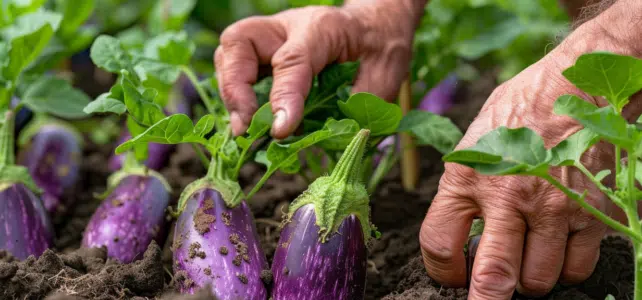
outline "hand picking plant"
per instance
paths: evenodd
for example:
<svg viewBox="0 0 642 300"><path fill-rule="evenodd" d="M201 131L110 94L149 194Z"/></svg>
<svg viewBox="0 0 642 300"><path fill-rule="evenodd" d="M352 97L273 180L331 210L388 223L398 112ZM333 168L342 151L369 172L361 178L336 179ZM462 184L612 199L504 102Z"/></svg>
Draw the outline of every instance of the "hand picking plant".
<svg viewBox="0 0 642 300"><path fill-rule="evenodd" d="M5 249L17 258L24 259L31 255L39 255L52 244L53 234L48 214L39 196L42 191L32 177L29 169L15 164L15 119L17 113L25 106L37 113L45 113L65 118L83 116L82 108L88 103L88 97L74 88L66 81L45 74L47 63L57 60L45 55L53 40L64 40L78 28L77 21L82 24L82 18L41 8L43 1L34 2L26 1L4 1L0 11L0 111L2 115L0 134L0 218L6 224L0 232L0 249ZM21 98L20 102L12 107L11 103L12 98ZM57 49L69 49L65 43ZM48 179L56 182L55 174ZM40 160L36 154L33 159Z"/></svg>
<svg viewBox="0 0 642 300"><path fill-rule="evenodd" d="M512 129L501 127L482 136L475 146L447 154L443 159L447 162L453 162L468 166L485 175L512 175L535 176L542 178L560 190L569 198L608 226L630 237L634 247L635 272L634 299L638 300L642 299L642 228L638 212L638 202L642 197L642 191L638 186L642 181L642 164L640 160L642 153L642 117L634 124L629 124L622 115L623 108L629 103L629 98L642 88L642 60L632 57L602 52L596 52L580 56L574 65L562 73L568 80L588 94L597 97L604 97L609 104L604 107L598 107L574 95L565 95L558 98L554 105L554 113L569 116L585 127L550 149L545 149L543 139L527 127ZM623 225L586 202L587 191L575 191L563 185L549 173L550 168L559 166L576 167L605 195L625 212L628 219L628 226ZM603 179L611 174L612 170L606 169L594 174L585 167L580 160L582 154L601 139L614 145L615 151L615 187L610 187L602 183ZM620 158L623 151L628 157L626 162Z"/></svg>

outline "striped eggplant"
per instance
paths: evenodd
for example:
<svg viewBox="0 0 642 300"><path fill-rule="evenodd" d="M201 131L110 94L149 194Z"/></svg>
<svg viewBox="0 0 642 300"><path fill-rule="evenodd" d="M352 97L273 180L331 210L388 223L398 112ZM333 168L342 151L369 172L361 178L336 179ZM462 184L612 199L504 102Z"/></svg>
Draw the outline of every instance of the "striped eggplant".
<svg viewBox="0 0 642 300"><path fill-rule="evenodd" d="M184 209L177 221L173 242L174 260L174 271L179 280L179 290L183 293L192 293L209 284L215 297L220 300L244 299L249 300L265 300L267 296L267 290L263 282L269 274L269 267L264 253L260 247L258 235L250 209L244 201L230 206L216 187L206 185L202 188L194 191L188 198Z"/></svg>
<svg viewBox="0 0 642 300"><path fill-rule="evenodd" d="M29 189L25 185L18 183L3 186L0 192L0 249L7 251L19 259L25 259L31 255L37 256L41 255L44 251L52 246L53 242L54 232L48 215L40 199Z"/></svg>
<svg viewBox="0 0 642 300"><path fill-rule="evenodd" d="M18 159L19 163L27 168L31 176L35 181L38 186L44 190L42 197L46 210L51 213L66 206L71 205L67 199L72 199L70 196L63 200L63 196L64 191L74 186L79 176L79 167L82 150L82 140L80 136L73 128L57 123L49 123L38 126L37 130L26 145L22 149Z"/></svg>
<svg viewBox="0 0 642 300"><path fill-rule="evenodd" d="M153 240L162 245L165 237L167 229L165 209L169 206L170 197L168 185L160 175L154 174L149 175L137 174L127 175L121 179L93 214L84 232L82 243L82 247L96 247L107 246L107 256L113 258L123 263L129 263L142 257L149 244Z"/></svg>
<svg viewBox="0 0 642 300"><path fill-rule="evenodd" d="M347 147L331 175L317 178L292 204L286 220L286 225L281 232L278 246L274 258L272 269L274 284L272 295L273 300L296 299L300 300L315 299L356 300L364 298L365 288L367 255L366 246L373 230L369 220L369 197L362 180L361 170L363 157L370 131L364 129L359 132Z"/></svg>

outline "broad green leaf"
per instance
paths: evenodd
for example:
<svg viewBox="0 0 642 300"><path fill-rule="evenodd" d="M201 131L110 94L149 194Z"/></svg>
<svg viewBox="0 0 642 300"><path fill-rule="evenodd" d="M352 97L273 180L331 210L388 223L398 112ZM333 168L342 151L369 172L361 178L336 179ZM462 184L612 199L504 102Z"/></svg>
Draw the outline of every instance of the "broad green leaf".
<svg viewBox="0 0 642 300"><path fill-rule="evenodd" d="M463 150L451 152L443 157L444 162L453 162L469 166L473 168L481 174L490 175L509 175L513 174L532 175L544 174L548 168L547 164L551 158L551 152L544 147L544 143L541 137L531 130L527 128L510 129L506 127L500 127L481 137L475 146Z"/></svg>
<svg viewBox="0 0 642 300"><path fill-rule="evenodd" d="M46 0L5 0L7 4L7 11L9 15L13 18L19 17L19 16L37 11L40 8L45 4ZM5 8L0 6L0 8Z"/></svg>
<svg viewBox="0 0 642 300"><path fill-rule="evenodd" d="M612 143L620 146L626 149L632 149L635 140L633 130L629 128L627 121L610 106L600 108L576 96L570 95L566 95L559 98L554 105L554 113L562 115L567 115L575 119L585 127Z"/></svg>
<svg viewBox="0 0 642 300"><path fill-rule="evenodd" d="M207 114L200 119L194 127L193 132L193 134L199 136L199 137L203 137L212 131L214 127L216 121L214 116L210 114Z"/></svg>
<svg viewBox="0 0 642 300"><path fill-rule="evenodd" d="M328 118L327 114L336 111L339 98L337 95L337 90L342 87L352 83L359 67L359 62L348 62L341 64L332 64L323 69L318 76L318 85L313 88L305 103L304 112L304 116L308 116L315 113L320 112L324 114L321 119L323 121Z"/></svg>
<svg viewBox="0 0 642 300"><path fill-rule="evenodd" d="M551 149L552 159L549 165L560 166L568 166L580 161L580 159L585 151L599 141L599 136L589 129L585 128L572 135Z"/></svg>
<svg viewBox="0 0 642 300"><path fill-rule="evenodd" d="M52 37L54 32L52 26L47 22L39 22L40 27L30 32L24 29L9 30L9 32L3 32L3 36L9 41L8 54L8 62L2 67L2 77L6 80L12 81L16 79L25 68L38 57Z"/></svg>
<svg viewBox="0 0 642 300"><path fill-rule="evenodd" d="M65 80L49 76L42 77L34 83L32 83L22 96L22 102L34 111L48 113L60 117L70 119L87 117L87 115L83 110L91 101L89 97L83 92L71 86L71 84Z"/></svg>
<svg viewBox="0 0 642 300"><path fill-rule="evenodd" d="M147 89L141 94L131 82L124 75L121 79L121 85L123 89L124 99L124 103L127 108L128 113L139 123L146 126L150 126L162 120L165 116L162 107L153 101L156 92L155 90Z"/></svg>
<svg viewBox="0 0 642 300"><path fill-rule="evenodd" d="M127 110L125 104L119 100L114 99L109 97L111 93L104 93L99 95L96 99L87 105L83 110L86 114L101 113L105 113L109 112L118 114L119 115L123 114Z"/></svg>
<svg viewBox="0 0 642 300"><path fill-rule="evenodd" d="M259 151L258 151L255 156L255 162L262 164L269 168L271 164L271 163L267 158L267 151L263 150Z"/></svg>
<svg viewBox="0 0 642 300"><path fill-rule="evenodd" d="M140 77L143 82L149 81L148 77L156 78L162 83L166 85L170 85L176 82L180 75L181 71L178 66L158 61L152 60L141 60L134 68L136 74Z"/></svg>
<svg viewBox="0 0 642 300"><path fill-rule="evenodd" d="M586 92L594 96L603 96L620 111L628 102L628 98L642 88L642 60L633 57L603 52L597 52L583 55L579 57L574 65L563 72L563 75L576 86Z"/></svg>
<svg viewBox="0 0 642 300"><path fill-rule="evenodd" d="M95 4L95 0L56 0L57 8L63 15L62 21L60 25L59 33L63 36L70 37L75 34L78 29L91 15L94 9Z"/></svg>
<svg viewBox="0 0 642 300"><path fill-rule="evenodd" d="M319 143L318 146L327 150L338 151L343 151L353 139L355 135L360 129L359 124L355 121L351 119L345 119L338 121L333 119L329 119L325 124L323 130L328 130L333 132L337 135L331 139L328 139Z"/></svg>
<svg viewBox="0 0 642 300"><path fill-rule="evenodd" d="M60 14L49 11L41 10L29 14L23 15L16 19L12 25L2 29L2 36L5 40L9 40L29 34L39 30L48 24L54 33L58 29L62 18Z"/></svg>
<svg viewBox="0 0 642 300"><path fill-rule="evenodd" d="M124 69L130 69L133 63L132 58L126 51L121 44L119 40L113 37L105 35L97 37L92 46L90 52L91 59L97 66L107 71L114 73L118 73Z"/></svg>
<svg viewBox="0 0 642 300"><path fill-rule="evenodd" d="M144 143L173 144L188 142L200 143L207 146L208 142L202 137L194 134L194 126L192 121L187 115L181 114L174 114L163 119L154 124L142 133L125 142L116 148L116 154L121 154L131 149L137 144Z"/></svg>
<svg viewBox="0 0 642 300"><path fill-rule="evenodd" d="M182 29L185 22L195 6L197 1L195 0L159 0L154 7L153 7L148 20L148 29L154 34L158 34L162 32Z"/></svg>
<svg viewBox="0 0 642 300"><path fill-rule="evenodd" d="M173 65L188 65L195 50L195 45L187 36L186 32L165 32L153 38L146 43L144 49L144 57Z"/></svg>
<svg viewBox="0 0 642 300"><path fill-rule="evenodd" d="M394 104L388 102L372 94L366 93L358 93L353 95L345 102L338 102L340 110L348 117L357 121L360 126L371 130L371 136L386 135L395 132L403 116L400 107Z"/></svg>
<svg viewBox="0 0 642 300"><path fill-rule="evenodd" d="M116 36L120 41L122 46L127 50L132 49L142 49L146 40L148 39L147 33L139 26L136 26L119 32Z"/></svg>
<svg viewBox="0 0 642 300"><path fill-rule="evenodd" d="M273 116L270 103L268 102L259 108L253 117L249 127L247 131L248 137L242 136L237 137L236 142L240 147L244 149L248 149L255 141L263 136L268 132L272 125L273 120Z"/></svg>
<svg viewBox="0 0 642 300"><path fill-rule="evenodd" d="M412 110L406 114L399 124L397 132L411 132L417 138L417 142L421 145L430 145L442 153L445 154L453 150L463 136L462 132L459 129L450 119L442 116L425 111L419 110Z"/></svg>

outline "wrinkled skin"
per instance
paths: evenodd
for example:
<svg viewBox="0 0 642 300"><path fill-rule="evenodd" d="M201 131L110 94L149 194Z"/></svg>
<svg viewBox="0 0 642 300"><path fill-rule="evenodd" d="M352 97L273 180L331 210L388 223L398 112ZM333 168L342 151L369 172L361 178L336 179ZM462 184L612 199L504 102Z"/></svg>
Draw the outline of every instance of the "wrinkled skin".
<svg viewBox="0 0 642 300"><path fill-rule="evenodd" d="M302 300L329 299L344 300L363 299L365 291L367 256L362 227L357 217L351 216L345 219L340 226L337 233L330 236L324 244L319 242L319 228L316 224L316 218L313 205L309 204L302 207L297 210L281 232L279 242L272 265L272 271L274 278L274 285L272 295L274 300L298 299Z"/></svg>
<svg viewBox="0 0 642 300"><path fill-rule="evenodd" d="M48 124L39 128L38 133L34 135L28 145L23 148L19 156L19 162L28 168L30 174L38 186L44 191L42 199L48 212L54 212L61 208L61 205L68 206L72 204L66 199L71 199L74 197L63 198L64 191L74 186L78 178L79 166L82 151L81 144L77 137L76 133L72 132L68 128L53 124Z"/></svg>
<svg viewBox="0 0 642 300"><path fill-rule="evenodd" d="M170 197L169 193L161 181L155 177L149 176L130 175L122 179L117 186L95 211L87 226L83 235L82 247L98 247L107 246L107 256L123 263L128 263L142 258L145 251L152 239L162 246L167 230L167 226L165 210L169 205Z"/></svg>
<svg viewBox="0 0 642 300"><path fill-rule="evenodd" d="M38 256L53 245L54 232L47 213L40 199L22 184L14 184L0 191L0 249L6 250L18 259L25 259L31 255Z"/></svg>
<svg viewBox="0 0 642 300"><path fill-rule="evenodd" d="M259 244L259 239L250 209L244 201L233 209L227 207L219 192L210 188L206 188L196 191L187 201L185 209L177 220L173 241L174 273L178 280L181 293L195 293L199 288L211 284L213 294L220 300L267 300L267 290L261 279L261 272L269 269L265 255Z"/></svg>

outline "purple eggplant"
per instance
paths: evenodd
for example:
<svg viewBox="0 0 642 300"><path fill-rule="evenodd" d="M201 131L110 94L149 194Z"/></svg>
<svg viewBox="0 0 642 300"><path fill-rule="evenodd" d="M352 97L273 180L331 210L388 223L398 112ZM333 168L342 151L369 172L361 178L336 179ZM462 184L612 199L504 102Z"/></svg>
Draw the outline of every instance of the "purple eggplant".
<svg viewBox="0 0 642 300"><path fill-rule="evenodd" d="M466 258L467 276L467 284L469 285L471 281L472 271L479 243L481 239L484 226L484 222L483 219L474 219L471 228L469 232L469 236L468 241L466 247L466 252L467 260Z"/></svg>
<svg viewBox="0 0 642 300"><path fill-rule="evenodd" d="M366 246L373 230L369 220L369 197L362 180L362 160L370 131L364 129L359 132L345 150L330 176L319 177L291 204L286 225L282 230L272 266L274 281L272 296L273 300L300 299L319 299L358 300L364 298L365 290L367 255Z"/></svg>
<svg viewBox="0 0 642 300"><path fill-rule="evenodd" d="M44 190L42 197L45 207L48 212L54 212L62 206L66 206L71 204L62 197L65 190L71 187L76 183L79 173L79 166L82 150L81 141L78 133L69 127L55 123L41 125L37 132L23 149L19 158L20 164L26 166L30 174L38 186Z"/></svg>
<svg viewBox="0 0 642 300"><path fill-rule="evenodd" d="M443 80L428 92L421 101L418 107L418 109L431 112L437 114L442 114L452 107L454 103L453 99L457 88L458 79L455 74L451 74Z"/></svg>
<svg viewBox="0 0 642 300"><path fill-rule="evenodd" d="M143 164L149 168L157 171L161 169L165 166L169 159L170 155L174 148L174 145L164 144L148 143L148 158ZM121 169L125 159L125 153L120 155L112 155L109 160L108 164L110 171L116 171ZM127 130L124 130L119 139L118 142L119 145L132 138L130 134L129 134Z"/></svg>
<svg viewBox="0 0 642 300"><path fill-rule="evenodd" d="M367 253L361 224L358 218L353 215L345 218L339 228L337 233L328 238L326 242L320 243L319 227L316 223L316 218L313 204L308 204L298 209L281 232L280 240L274 257L272 269L275 283L272 299L363 299L365 291L365 286L367 263Z"/></svg>
<svg viewBox="0 0 642 300"><path fill-rule="evenodd" d="M15 129L14 134L17 135L29 122L33 117L33 113L30 109L26 107L22 107L18 112L15 117ZM19 104L20 100L18 97L12 97L11 100L11 107L13 108L17 105Z"/></svg>
<svg viewBox="0 0 642 300"><path fill-rule="evenodd" d="M265 300L267 296L267 290L263 281L269 267L264 253L260 247L258 235L250 209L243 200L231 209L225 202L222 195L214 188L206 187L195 192L189 196L184 210L177 220L173 246L174 256L174 271L179 280L179 288L182 293L193 293L199 289L210 284L216 298L222 300L242 299L251 300Z"/></svg>
<svg viewBox="0 0 642 300"><path fill-rule="evenodd" d="M6 250L14 256L20 259L25 259L31 255L37 256L41 255L44 251L52 246L54 233L52 226L47 213L40 199L30 190L21 184L11 184L0 191L0 249Z"/></svg>
<svg viewBox="0 0 642 300"><path fill-rule="evenodd" d="M129 263L142 257L149 244L153 240L162 245L167 231L165 210L169 204L170 196L166 184L155 175L128 175L122 179L114 189L93 214L85 231L82 242L82 247L97 247L106 246L108 256L114 258L123 263Z"/></svg>

